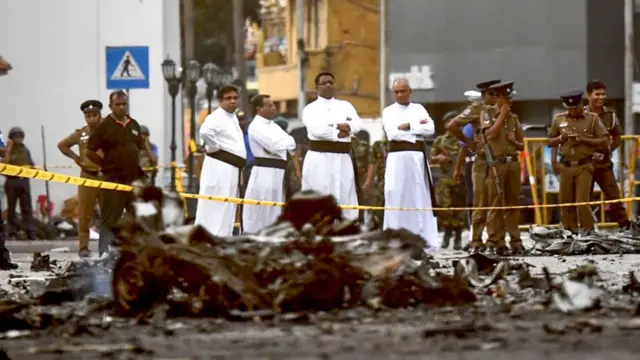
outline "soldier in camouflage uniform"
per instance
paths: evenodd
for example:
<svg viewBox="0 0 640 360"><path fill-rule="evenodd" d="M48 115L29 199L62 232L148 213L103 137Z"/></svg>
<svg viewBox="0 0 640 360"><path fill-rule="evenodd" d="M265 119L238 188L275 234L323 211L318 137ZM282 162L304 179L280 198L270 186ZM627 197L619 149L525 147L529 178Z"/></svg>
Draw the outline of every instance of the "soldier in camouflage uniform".
<svg viewBox="0 0 640 360"><path fill-rule="evenodd" d="M370 149L368 136L360 136L361 131L357 136L353 136L351 140L351 144L352 152L354 156L356 164L358 184L357 185L360 191L364 189L368 176L368 169L371 162L370 159L371 152ZM366 199L358 199L364 203L360 205L367 204Z"/></svg>
<svg viewBox="0 0 640 360"><path fill-rule="evenodd" d="M383 207L385 204L384 193L386 160L388 152L389 143L385 135L383 140L377 141L372 145L371 158L371 163L374 169L374 181L375 185L372 196L372 205ZM375 222L379 225L383 224L384 218L384 210L375 210L373 214Z"/></svg>
<svg viewBox="0 0 640 360"><path fill-rule="evenodd" d="M454 178L453 171L460 147L459 141L451 132L447 131L444 135L437 137L434 142L431 149L431 161L440 164L441 176L436 187L436 194L438 205L443 208L456 207L465 207L466 201L464 183ZM441 247L448 248L451 237L455 234L453 248L457 250L461 250L462 232L467 223L465 211L459 211L454 210L440 212L438 219L439 226L444 227L444 235ZM444 118L445 124L457 115L455 112L448 112Z"/></svg>

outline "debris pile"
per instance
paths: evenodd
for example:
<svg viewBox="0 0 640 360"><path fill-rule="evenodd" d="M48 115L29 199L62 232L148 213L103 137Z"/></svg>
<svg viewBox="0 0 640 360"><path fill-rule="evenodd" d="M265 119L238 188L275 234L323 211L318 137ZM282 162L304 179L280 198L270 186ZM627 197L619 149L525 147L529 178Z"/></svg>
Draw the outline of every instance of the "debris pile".
<svg viewBox="0 0 640 360"><path fill-rule="evenodd" d="M629 230L612 234L591 231L589 232L577 233L561 228L552 228L534 225L530 227L529 231L531 240L535 242L534 246L530 251L531 254L545 255L581 255L604 254L627 253L625 254L640 253L640 231L635 229L640 229L640 223L635 222Z"/></svg>
<svg viewBox="0 0 640 360"><path fill-rule="evenodd" d="M214 316L236 316L241 313L326 311L356 305L391 308L413 306L418 304L439 306L473 303L476 298L464 277L434 274L424 251L426 241L406 231L362 231L357 222L344 219L340 208L333 197L311 192L300 192L287 203L279 220L258 234L225 238L214 237L199 225L173 229L161 229L166 211L146 211L142 217L124 219L116 229L120 255L113 272L113 296L123 314L136 315L147 313L159 304L168 303L181 315ZM166 208L165 197L148 192L135 209L152 208L141 203L152 204L158 209Z"/></svg>

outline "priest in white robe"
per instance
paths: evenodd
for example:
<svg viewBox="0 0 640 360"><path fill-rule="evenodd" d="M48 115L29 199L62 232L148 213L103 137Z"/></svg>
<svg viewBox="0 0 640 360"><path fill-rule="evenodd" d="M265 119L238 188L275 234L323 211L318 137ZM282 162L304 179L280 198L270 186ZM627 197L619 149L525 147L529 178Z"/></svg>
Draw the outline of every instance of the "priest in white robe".
<svg viewBox="0 0 640 360"><path fill-rule="evenodd" d="M307 130L308 137L310 141L310 148L305 157L302 172L302 190L315 190L321 193L334 195L339 205L358 205L358 194L353 161L351 155L351 135L356 134L362 129L362 122L353 105L346 101L334 99L335 81L333 74L326 72L322 72L316 76L315 81L318 97L304 108L302 115L302 120ZM358 219L358 210L342 210L346 219Z"/></svg>
<svg viewBox="0 0 640 360"><path fill-rule="evenodd" d="M420 104L410 102L411 89L407 80L399 79L392 84L396 102L383 110L383 126L389 141L389 150L386 162L384 196L385 194L385 207L424 208L432 208L433 191L430 187L431 178L429 166L425 159L424 146L424 138L434 134L435 130L434 123L426 109ZM437 221L432 210L411 211L403 210L385 210L383 229L397 229L404 228L423 237L432 248L437 249L439 244Z"/></svg>
<svg viewBox="0 0 640 360"><path fill-rule="evenodd" d="M251 104L256 115L248 128L249 145L254 156L253 168L250 176L245 194L246 199L264 201L285 202L285 171L287 167L287 153L295 150L296 146L295 139L273 121L276 115L276 107L269 96L260 94L252 99ZM255 233L274 223L281 213L282 208L277 206L263 206L245 204L243 208L242 224L245 233Z"/></svg>
<svg viewBox="0 0 640 360"><path fill-rule="evenodd" d="M239 197L239 183L241 171L246 164L246 152L243 133L235 113L237 109L238 93L237 89L230 85L225 85L218 92L219 108L206 117L200 128L200 137L206 152L200 176L200 195L227 197ZM212 234L216 236L231 236L233 232L237 204L208 200L198 200L195 223L201 225Z"/></svg>

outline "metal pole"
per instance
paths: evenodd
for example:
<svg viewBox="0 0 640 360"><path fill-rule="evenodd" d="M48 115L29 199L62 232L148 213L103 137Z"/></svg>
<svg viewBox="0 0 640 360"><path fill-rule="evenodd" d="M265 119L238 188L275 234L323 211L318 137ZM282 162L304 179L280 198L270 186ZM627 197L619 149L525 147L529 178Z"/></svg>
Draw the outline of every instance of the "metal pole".
<svg viewBox="0 0 640 360"><path fill-rule="evenodd" d="M296 0L296 26L298 51L297 52L297 64L298 86L299 86L298 93L298 118L302 117L303 110L306 105L306 100L305 79L303 59L304 57L304 49L299 48L304 44L304 18L305 0Z"/></svg>
<svg viewBox="0 0 640 360"><path fill-rule="evenodd" d="M177 148L176 139L176 95L171 94L172 101L171 112L172 116L171 131L171 142L170 146L171 154L171 175L170 188L172 192L176 192L176 182L175 178L176 172L176 152Z"/></svg>
<svg viewBox="0 0 640 360"><path fill-rule="evenodd" d="M379 49L379 68L380 66L379 81L380 117L382 117L382 114L387 102L388 82L387 40L387 0L379 0L379 36L380 40Z"/></svg>
<svg viewBox="0 0 640 360"><path fill-rule="evenodd" d="M196 141L196 106L195 102L197 87L195 82L190 82L189 87L189 97L191 114L190 129L191 141L195 143ZM195 185L195 161L194 157L196 152L191 151L191 142L189 145L189 181L188 188L190 193L194 193L196 189Z"/></svg>
<svg viewBox="0 0 640 360"><path fill-rule="evenodd" d="M249 116L251 116L250 112L251 110L248 104L248 95L246 87L247 82L246 69L244 54L245 36L243 8L244 4L244 0L233 0L233 26L235 41L235 62L237 70L238 78L240 84L239 95L239 108L243 110Z"/></svg>
<svg viewBox="0 0 640 360"><path fill-rule="evenodd" d="M634 30L633 26L634 12L634 0L625 0L624 18L625 32L625 66L624 70L625 78L625 126L624 130L626 135L631 135L635 134L634 127L635 124L633 110L633 93L634 71Z"/></svg>

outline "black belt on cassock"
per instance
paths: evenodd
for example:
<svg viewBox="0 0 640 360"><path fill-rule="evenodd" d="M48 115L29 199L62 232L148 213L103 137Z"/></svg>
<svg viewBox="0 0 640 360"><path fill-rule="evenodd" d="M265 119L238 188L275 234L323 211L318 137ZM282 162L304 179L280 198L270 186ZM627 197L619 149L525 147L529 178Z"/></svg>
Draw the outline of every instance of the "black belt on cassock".
<svg viewBox="0 0 640 360"><path fill-rule="evenodd" d="M289 168L287 160L272 158L259 157L255 157L253 164L256 167L260 167L280 169L284 170L283 183L283 187L286 201L290 198L291 194L290 195L289 180Z"/></svg>
<svg viewBox="0 0 640 360"><path fill-rule="evenodd" d="M417 141L413 143L405 141L390 141L389 146L389 152L394 152L411 151L422 152L424 156L424 160L425 172L429 188L432 208L438 208L435 191L428 161L425 147L425 143L422 141ZM433 211L434 216L437 216L437 212Z"/></svg>
<svg viewBox="0 0 640 360"><path fill-rule="evenodd" d="M310 151L328 153L349 154L351 159L353 168L355 185L358 202L360 204L362 204L363 198L362 194L358 175L357 162L351 146L350 142L317 141L316 141L310 141ZM363 219L363 212L359 210L359 217L362 222Z"/></svg>
<svg viewBox="0 0 640 360"><path fill-rule="evenodd" d="M210 157L228 164L237 168L238 168L238 179L237 181L239 194L241 199L244 199L244 190L241 184L242 171L246 165L246 159L227 151L221 149L214 152L207 153L206 155ZM242 204L239 205L240 213L242 213ZM240 229L242 232L242 222L240 222ZM234 220L235 223L235 217Z"/></svg>

